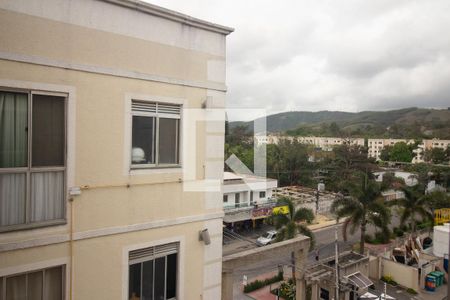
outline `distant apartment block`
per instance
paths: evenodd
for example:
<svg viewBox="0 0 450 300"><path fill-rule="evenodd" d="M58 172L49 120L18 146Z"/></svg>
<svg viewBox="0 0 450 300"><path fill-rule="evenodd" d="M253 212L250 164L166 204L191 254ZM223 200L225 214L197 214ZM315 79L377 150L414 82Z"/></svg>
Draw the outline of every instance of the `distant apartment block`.
<svg viewBox="0 0 450 300"><path fill-rule="evenodd" d="M368 157L371 157L377 159L375 160L380 160L380 156L383 149L388 146L393 146L397 143L403 142L407 144L413 144L415 141L411 139L410 140L406 139L368 139Z"/></svg>
<svg viewBox="0 0 450 300"><path fill-rule="evenodd" d="M299 143L304 144L311 145L316 148L319 148L325 151L331 151L335 146L347 144L348 145L353 145L364 146L364 138L349 138L331 137L297 136L270 135L255 135L255 142L257 145L266 144L279 144L280 141L287 140L292 142L296 141Z"/></svg>
<svg viewBox="0 0 450 300"><path fill-rule="evenodd" d="M277 180L273 179L255 176L237 174L229 172L225 172L223 178L223 183L222 187L223 195L224 223L232 227L244 225L256 226L257 222L262 222L265 218L271 215L273 207L275 207L276 201L273 197L273 192L277 187ZM244 224L246 222L249 224Z"/></svg>
<svg viewBox="0 0 450 300"><path fill-rule="evenodd" d="M221 283L223 207L220 188L223 172L224 119L207 120L210 111L225 109L225 77L226 37L233 29L207 22L137 0L31 0L27 1L1 0L0 5L0 150L0 299L75 299L221 299ZM217 189L209 191L194 187L206 181L217 181ZM199 231L208 230L211 244L199 240Z"/></svg>
<svg viewBox="0 0 450 300"><path fill-rule="evenodd" d="M383 149L388 146L394 146L396 143L403 142L409 145L415 143L416 141L412 139L368 139L368 156L380 161L380 156ZM412 160L412 163L420 163L425 161L424 158L425 152L435 148L439 148L445 150L450 144L450 140L430 139L425 139L420 143L418 144L416 149L413 151L415 155Z"/></svg>
<svg viewBox="0 0 450 300"><path fill-rule="evenodd" d="M444 150L446 150L449 146L450 148L450 140L430 139L426 139L428 140L423 140L423 142L422 143L418 145L418 147L415 152L416 152L416 156L413 161L418 163L420 162L424 162L425 151L428 151L432 149L438 148Z"/></svg>

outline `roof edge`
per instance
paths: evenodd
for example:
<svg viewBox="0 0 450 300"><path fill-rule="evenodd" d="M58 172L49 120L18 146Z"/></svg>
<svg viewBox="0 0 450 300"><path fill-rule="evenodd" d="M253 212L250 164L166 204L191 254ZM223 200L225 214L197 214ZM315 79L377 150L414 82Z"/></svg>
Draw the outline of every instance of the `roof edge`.
<svg viewBox="0 0 450 300"><path fill-rule="evenodd" d="M105 2L140 11L148 14L160 17L177 22L194 27L218 33L222 34L227 35L233 32L234 28L229 27L213 23L203 20L192 17L188 15L184 14L168 9L152 4L138 0L100 0Z"/></svg>

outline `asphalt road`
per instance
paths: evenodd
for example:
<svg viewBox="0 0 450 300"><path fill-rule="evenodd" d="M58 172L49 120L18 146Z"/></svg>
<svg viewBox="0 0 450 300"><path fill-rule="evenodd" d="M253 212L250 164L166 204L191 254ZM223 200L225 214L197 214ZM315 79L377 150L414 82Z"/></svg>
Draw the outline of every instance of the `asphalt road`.
<svg viewBox="0 0 450 300"><path fill-rule="evenodd" d="M244 266L234 271L234 299L249 299L240 290L243 277L245 274L250 282L256 276L278 270L278 266L281 265L286 266L290 264L290 259L289 255L284 257L275 257L263 260L249 266ZM329 257L334 255L335 225L314 231L316 242L316 246L319 250L319 256L322 258ZM359 232L349 236L349 240L345 243L342 238L342 224L338 225L339 250L341 251L350 250L350 245L359 240ZM315 259L315 251L310 251L307 264L314 263ZM286 267L285 270L289 272L290 268Z"/></svg>
<svg viewBox="0 0 450 300"><path fill-rule="evenodd" d="M331 226L314 231L315 239L315 249L320 249L319 250L319 257L320 259L333 256L335 252L335 227L338 226L338 238L339 252L347 251L351 249L351 245L359 241L360 231L358 230L352 235L348 233L348 240L344 243L342 233L342 224ZM289 255L284 257L275 257L263 260L249 266L244 266L234 271L234 299L249 299L240 290L243 277L245 274L250 282L256 276L278 270L278 266L281 265L286 266L290 264L290 259ZM308 260L308 264L311 264L315 262L315 250L314 250L309 253ZM369 227L367 232L372 234L375 230L373 228ZM289 272L290 268L285 267L285 271Z"/></svg>
<svg viewBox="0 0 450 300"><path fill-rule="evenodd" d="M338 224L320 229L314 231L315 241L315 246L314 250L309 253L308 260L308 264L313 264L315 261L315 249L320 249L319 250L319 259L334 256L335 250L335 227L338 226L338 238L339 252L347 251L351 249L351 245L359 241L360 235L360 230L358 229L352 234L348 233L348 241L343 241L342 228L342 224ZM284 257L275 257L263 260L257 263L237 269L234 271L234 299L242 299L246 300L250 299L243 294L240 289L242 283L243 275L246 275L249 282L256 276L278 270L278 266L281 265L285 266L285 271L289 272L290 256ZM391 228L394 226L398 226L398 217L393 214ZM367 233L372 234L376 231L373 226L368 226Z"/></svg>

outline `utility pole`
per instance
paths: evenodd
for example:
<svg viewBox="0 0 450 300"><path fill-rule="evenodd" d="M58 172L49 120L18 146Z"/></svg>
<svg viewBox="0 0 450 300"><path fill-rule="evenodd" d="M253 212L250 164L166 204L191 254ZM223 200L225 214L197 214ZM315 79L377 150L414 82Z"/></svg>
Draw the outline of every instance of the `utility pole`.
<svg viewBox="0 0 450 300"><path fill-rule="evenodd" d="M339 269L338 271L339 265L339 258L338 239L338 222L336 222L335 229L335 276L336 292L335 299L338 300L339 300Z"/></svg>

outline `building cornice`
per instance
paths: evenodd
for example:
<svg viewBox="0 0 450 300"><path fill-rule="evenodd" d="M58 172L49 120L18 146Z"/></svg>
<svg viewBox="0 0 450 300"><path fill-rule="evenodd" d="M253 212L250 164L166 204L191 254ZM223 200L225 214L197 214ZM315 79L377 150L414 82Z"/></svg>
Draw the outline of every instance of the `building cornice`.
<svg viewBox="0 0 450 300"><path fill-rule="evenodd" d="M199 215L185 216L176 218L151 221L142 223L101 228L73 233L73 241L88 239L119 234L123 234L128 233L146 230L155 229L171 226L181 225L189 223L200 222L219 219L222 220L224 216L223 210L216 212L212 212ZM10 251L30 248L68 242L70 241L70 236L67 232L60 234L56 234L51 236L41 237L18 241L0 243L0 253Z"/></svg>
<svg viewBox="0 0 450 300"><path fill-rule="evenodd" d="M222 34L227 35L234 31L233 28L209 22L186 15L181 13L158 6L145 2L137 0L100 0L102 1L117 5L128 8L133 9L152 15L160 17L194 27Z"/></svg>

